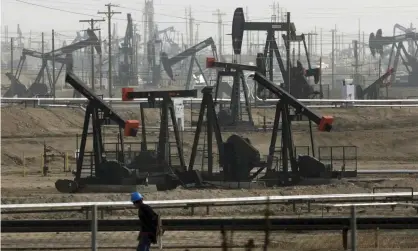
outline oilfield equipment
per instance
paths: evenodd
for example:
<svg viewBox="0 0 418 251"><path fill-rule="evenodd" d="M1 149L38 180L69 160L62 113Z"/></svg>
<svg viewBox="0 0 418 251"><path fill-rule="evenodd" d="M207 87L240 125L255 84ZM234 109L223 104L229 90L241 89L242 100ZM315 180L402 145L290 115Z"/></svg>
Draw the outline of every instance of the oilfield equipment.
<svg viewBox="0 0 418 251"><path fill-rule="evenodd" d="M333 118L326 116L322 117L317 115L296 99L281 88L276 86L261 74L256 71L254 78L257 82L276 95L280 100L277 105L271 145L267 159L263 159L259 151L247 139L235 134L223 141L217 116L211 87L207 87L202 90L203 96L193 144L189 166L186 167L182 146L180 142L177 121L173 106L172 98L191 97L197 97L197 90L148 91L134 92L132 88L123 88L122 93L123 99L127 102L136 98L145 98L149 100L140 104L142 124L141 131L142 138L140 151L136 152L133 157L127 155L124 151L124 143L122 135L133 136L138 132L139 122L130 120L126 121L89 90L78 78L70 72L65 80L89 100L78 159L74 180L58 180L55 185L60 192L80 192L84 189L102 187L101 192L118 190L125 186L140 185L156 185L158 190L170 190L178 186L199 188L216 186L221 187L235 187L253 183L256 179L270 185L287 185L296 184L300 181L319 178L328 180L332 178L340 177L355 176L357 171L335 170L332 164L324 164L317 159L308 155L300 155L296 157L295 148L291 134L291 118L289 114L289 108L293 108L319 126L320 131L330 131ZM147 133L144 123L143 109L161 107L161 118L158 145L155 150L148 150ZM100 126L112 121L119 126L118 142L113 144L117 146L113 156L115 160L110 159L111 154L104 149ZM196 170L194 165L199 143L199 135L206 127L206 137L202 156L207 152L208 164L207 170ZM90 114L93 122L93 153L89 153L94 161L85 172L83 172L83 159L86 154L85 145L87 137ZM217 142L219 171L215 173L212 147L213 133ZM172 154L168 123L169 113L174 131L176 153ZM276 146L277 134L281 130L282 146L278 152ZM81 173L88 174L87 177L81 177ZM280 151L280 159L275 155ZM265 169L265 175L259 177ZM174 155L179 163L174 162Z"/></svg>
<svg viewBox="0 0 418 251"><path fill-rule="evenodd" d="M186 84L182 89L162 91L158 90L135 90L129 86L139 86L138 76L140 76L137 51L138 43L130 14L127 15L128 23L124 39L120 46L118 79L113 82L122 89L122 102L138 105L141 120L125 120L100 96L95 94L72 70L73 61L71 53L78 49L93 45L100 55L100 42L92 30L87 31L89 38L52 52L41 55L24 51L23 55L38 55L43 61L42 72L47 66L46 62L51 58L67 67L65 81L87 100L82 135L76 158L76 168L73 179L59 179L55 184L57 190L64 193L87 192L111 192L131 190L138 185L154 185L161 191L174 189L179 186L186 188L225 187L249 187L255 184L273 186L294 185L315 180L328 183L333 178L356 177L357 170L347 170L345 164L338 166L332 158L332 145L330 158L321 158L321 150L316 151L313 136L313 122L323 134L332 130L333 117L319 115L298 99L310 99L320 94L312 87L320 82L321 68L312 68L304 34L297 35L295 26L288 13L286 22L246 22L242 8L237 8L234 13L232 28L232 42L234 53L232 62L219 62L214 40L210 37L173 56L163 51L157 31L152 29L146 42L146 57L141 67L146 67L153 74L143 82L158 86L161 79L161 65L170 79L175 80L174 66L185 59L189 60ZM250 101L275 103L275 111L270 145L267 155L263 156L257 148L249 139L238 134L243 128L256 130ZM176 113L176 104L190 98L195 102L200 102L200 108L191 149L186 149L180 134L185 129ZM239 64L237 58L241 53L244 31L267 31L266 41L263 51L258 53L255 59L256 65ZM310 144L303 154L294 144L292 122L303 118L309 125ZM145 109L159 109L159 129L157 142L150 142L149 128L146 124ZM304 68L301 62L291 57L292 43L303 44L308 67ZM196 64L207 85L201 89L202 99L197 99L198 91L192 84L192 76ZM393 71L389 71L361 93L361 97L375 98L377 88ZM197 58L197 53L208 47L212 48L212 56L206 59L206 69L202 69ZM115 126L118 131L114 134L115 142L104 141L103 127ZM275 36L276 31L287 33L280 38L286 51L285 60L281 54ZM203 71L215 69L217 75L215 84L211 87ZM276 59L283 83L274 83L273 64ZM222 133L226 131L236 132L224 139ZM231 98L226 101L219 97L224 93ZM232 78L232 86L224 81L225 77ZM88 139L93 143L91 151L87 150ZM309 84L308 77L313 77L314 84ZM46 94L54 86L55 78L50 88L46 88ZM249 88L248 80L253 81L253 87ZM198 158L202 158L202 165L197 165ZM21 73L18 69L15 78ZM352 148L356 146L337 146ZM277 142L280 136L280 147Z"/></svg>
<svg viewBox="0 0 418 251"><path fill-rule="evenodd" d="M194 64L196 64L198 68L200 73L203 77L206 86L210 85L209 84L201 67L195 55L200 51L210 46L214 57L217 58L216 46L212 37L210 37L191 47L186 49L173 57L169 58L166 52L161 52L161 62L166 73L172 81L174 79L174 75L172 67L176 64L190 57L190 63L189 67L186 81L185 86L186 90L192 89L192 80Z"/></svg>
<svg viewBox="0 0 418 251"><path fill-rule="evenodd" d="M80 49L93 45L96 51L100 54L101 50L99 39L92 30L87 30L88 38L63 47L47 53L41 53L33 50L23 49L18 66L14 75L10 73L6 73L6 76L11 80L11 84L9 88L3 96L4 97L29 97L50 95L55 92L55 85L65 65L67 73L73 71L73 58L72 53ZM42 66L35 80L29 88L20 82L19 77L27 56L38 58L42 60ZM52 61L62 64L54 80L51 72L48 62ZM45 72L46 72L48 84L45 84Z"/></svg>
<svg viewBox="0 0 418 251"><path fill-rule="evenodd" d="M119 74L115 78L113 82L116 86L138 86L138 69L136 53L136 49L135 44L137 43L136 39L140 37L134 33L134 27L131 15L129 12L127 15L127 25L124 38L122 43L120 44L119 49L120 54L119 56L122 60L119 61Z"/></svg>
<svg viewBox="0 0 418 251"><path fill-rule="evenodd" d="M241 55L242 41L243 41L244 31L266 31L267 33L265 45L263 53L264 64L266 67L265 75L273 82L273 62L275 57L284 80L283 87L291 93L294 97L303 99L313 97L317 94L308 83L306 77L313 76L315 77L315 83L318 83L320 74L320 70L316 68L312 69L310 65L309 55L306 52L309 67L306 71L300 62L296 62L298 66L294 67L291 61L290 42L303 42L305 49L307 48L304 35L297 36L294 23L290 23L290 13L288 13L287 22L246 22L245 20L243 8L237 8L234 13L232 28L233 51L235 55ZM275 34L278 31L286 32L287 34L282 36L286 46L286 68L281 55L276 41ZM288 75L291 75L292 86L287 79L286 81ZM268 97L259 97L262 99Z"/></svg>
<svg viewBox="0 0 418 251"><path fill-rule="evenodd" d="M178 98L197 98L197 90L143 91L136 91L132 88L122 88L122 100L128 102L136 99L147 100L139 103L139 108L141 115L141 124L136 120L124 120L70 71L65 80L86 98L88 102L74 180L58 180L55 185L60 192L82 192L89 188L106 186L105 190L118 190L120 186L145 185L156 185L157 190L169 190L181 186L186 188L195 187L239 187L245 184L250 185L256 181L261 181L269 186L298 184L301 180L338 178L357 175L356 171L337 170L333 163L325 164L315 157L312 127L312 122L316 124L320 131L330 131L332 127L333 117L317 115L286 90L295 80L302 84L297 86L307 85L306 76L314 76L316 82L321 71L313 69L304 70L299 61L297 67L292 66L288 56L287 70L282 60L275 41L272 36L276 30L288 31L288 35L283 37L287 44L293 41L304 41L304 36L295 36L295 29L289 18L287 23L249 23L242 19L242 8L237 8L234 14L233 29L234 54L240 54L243 30L267 30L268 34L265 52L257 55L257 66L252 66L233 63L216 62L216 52L213 57L207 58L206 68L216 68L218 74L215 88L210 86L203 88L199 115L188 166L186 164L183 145L180 141L178 121L174 109L174 101ZM256 87L256 95L264 92L277 99L273 132L268 154L265 159L247 138L234 134L223 140L221 131L230 125L237 130L239 123L254 127L248 97L248 91L244 76L244 71L252 72ZM305 116L309 122L311 143L313 155L305 154L297 156L296 149L293 141L291 123L295 116ZM212 38L209 38L171 58L161 52L161 63L169 77L173 78L172 66L187 57L193 62L198 51L208 46L215 48ZM150 148L151 142L148 143L144 112L145 108L159 108L161 117L157 143L155 149ZM233 83L229 93L231 98L229 110L217 105L217 96L224 76L233 77ZM119 128L118 139L113 145L115 152L104 148L101 126L115 124ZM275 84L265 76L272 77L265 63L271 63L274 51L285 81L283 87ZM140 150L130 150L129 156L125 151L128 143L124 142L123 136L135 136L141 126ZM85 147L88 133L90 116L92 121L93 135L93 152L87 152ZM195 164L197 155L207 160L207 168L198 169ZM244 94L244 108L248 115L248 120L244 120L241 113L241 89ZM175 141L170 143L169 120L173 128ZM275 143L281 130L281 147L277 148ZM82 164L87 155L92 156L89 165ZM206 131L203 145L199 142L202 131ZM213 149L213 136L215 137L217 153ZM304 95L310 92L300 91L296 95ZM265 55L268 51L271 56L267 61ZM217 162L213 156L218 156Z"/></svg>
<svg viewBox="0 0 418 251"><path fill-rule="evenodd" d="M391 46L387 68L389 69L393 69L393 72L390 78L389 83L394 86L405 86L416 87L418 83L418 50L411 49L407 50L404 45L404 42L408 42L411 47L410 48L418 47L418 33L407 30L405 34L399 35L387 36L383 36L382 29L378 29L376 33L377 34L371 33L369 37L369 45L371 53L374 57L377 53L383 58L384 48L386 46ZM405 77L398 80L396 80L396 73L399 68L399 63L400 59L402 62L404 67L408 73ZM397 27L396 24L394 29Z"/></svg>
<svg viewBox="0 0 418 251"><path fill-rule="evenodd" d="M359 85L357 84L355 87L355 95L357 99L379 99L380 95L380 90L382 87L386 87L388 85L387 80L390 76L394 74L393 68L390 68L381 76L375 81L364 89Z"/></svg>
<svg viewBox="0 0 418 251"><path fill-rule="evenodd" d="M102 184L104 183L109 185L122 182L121 179L125 177L135 179L134 173L130 169L121 165L124 157L118 156L113 160L106 159L102 135L102 125L111 123L112 122L118 125L124 136L135 136L140 122L136 120L124 120L109 106L105 103L84 84L75 74L68 72L66 76L66 82L70 84L77 91L89 100L86 110L82 136L77 161L77 167L74 180L59 180L54 184L59 192L74 192L79 190L88 184ZM91 175L87 177L82 177L83 161L84 161L87 138L89 134L93 134L93 148L94 168L91 169ZM123 146L123 137L121 132L120 137L120 145ZM90 118L92 123L92 132L89 133ZM123 147L121 147L121 155L123 155Z"/></svg>

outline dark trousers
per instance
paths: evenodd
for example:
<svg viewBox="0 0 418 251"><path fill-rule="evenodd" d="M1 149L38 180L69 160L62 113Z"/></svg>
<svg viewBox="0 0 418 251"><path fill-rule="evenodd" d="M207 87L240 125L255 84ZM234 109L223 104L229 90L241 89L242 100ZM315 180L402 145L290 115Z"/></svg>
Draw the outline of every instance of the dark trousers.
<svg viewBox="0 0 418 251"><path fill-rule="evenodd" d="M139 243L137 247L137 251L149 251L150 249L151 242L148 234L146 233L141 233Z"/></svg>

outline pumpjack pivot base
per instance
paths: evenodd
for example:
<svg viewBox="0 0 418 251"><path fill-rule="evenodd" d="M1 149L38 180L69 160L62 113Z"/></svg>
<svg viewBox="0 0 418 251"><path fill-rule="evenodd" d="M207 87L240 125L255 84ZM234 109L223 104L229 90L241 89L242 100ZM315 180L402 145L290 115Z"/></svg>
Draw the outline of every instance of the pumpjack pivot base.
<svg viewBox="0 0 418 251"><path fill-rule="evenodd" d="M77 182L73 180L64 179L60 179L55 182L55 186L58 191L62 193L76 193L79 188L78 184Z"/></svg>

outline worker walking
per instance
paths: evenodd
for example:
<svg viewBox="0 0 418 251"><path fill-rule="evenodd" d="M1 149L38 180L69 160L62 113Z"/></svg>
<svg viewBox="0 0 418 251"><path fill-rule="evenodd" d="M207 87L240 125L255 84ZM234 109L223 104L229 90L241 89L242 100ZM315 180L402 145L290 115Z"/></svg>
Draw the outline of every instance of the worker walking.
<svg viewBox="0 0 418 251"><path fill-rule="evenodd" d="M141 228L138 238L139 243L136 251L149 251L151 243L156 245L157 241L158 221L158 216L151 207L143 202L143 196L137 192L133 192L131 195L131 200L135 207L138 208L138 215L140 220Z"/></svg>

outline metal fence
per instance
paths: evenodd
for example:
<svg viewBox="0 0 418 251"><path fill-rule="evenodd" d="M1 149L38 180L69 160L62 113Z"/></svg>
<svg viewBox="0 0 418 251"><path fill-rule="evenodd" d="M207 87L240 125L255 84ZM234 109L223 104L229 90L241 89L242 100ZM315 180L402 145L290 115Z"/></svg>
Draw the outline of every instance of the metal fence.
<svg viewBox="0 0 418 251"><path fill-rule="evenodd" d="M377 203L328 204L320 205L330 208L334 208L338 216L306 217L302 216L277 218L273 216L276 207L268 200L258 206L264 210L263 217L229 217L225 218L213 217L180 217L156 209L161 217L158 233L157 243L153 245L153 249L200 250L207 248L220 248L225 251L234 248L244 248L249 251L259 247L268 250L331 250L370 248L382 246L389 248L401 248L416 247L416 238L407 238L415 235L418 228L418 217L405 216L405 211L398 211L398 217L372 217L364 216L358 217L365 209L378 207L383 208L397 206L401 208L418 207L417 204L393 202ZM32 211L26 213L6 214L2 213L1 250L95 250L99 249L116 250L135 250L138 242L137 238L140 223L136 219L136 210L129 206L117 213L109 214L102 218L101 211L103 203L86 203L89 213L87 219L82 219L74 212L63 210L80 209L80 203L61 203L60 207L41 213ZM37 204L37 209L47 208L48 205ZM25 210L25 204L19 208L7 210ZM399 232L388 231L388 230L403 230ZM26 210L30 209L30 205L26 205ZM114 206L121 206L116 201ZM64 211L56 211L60 208ZM346 208L351 210L340 210ZM112 202L108 202L108 207Z"/></svg>

